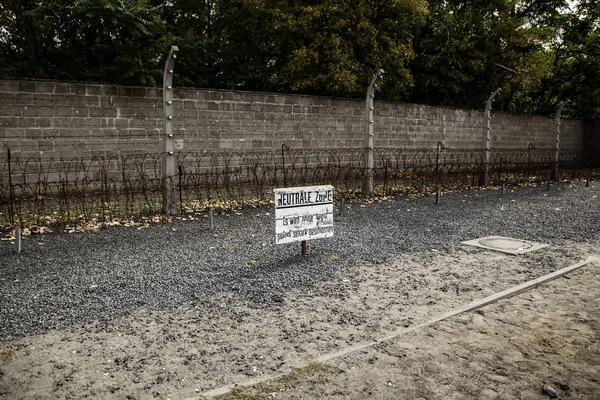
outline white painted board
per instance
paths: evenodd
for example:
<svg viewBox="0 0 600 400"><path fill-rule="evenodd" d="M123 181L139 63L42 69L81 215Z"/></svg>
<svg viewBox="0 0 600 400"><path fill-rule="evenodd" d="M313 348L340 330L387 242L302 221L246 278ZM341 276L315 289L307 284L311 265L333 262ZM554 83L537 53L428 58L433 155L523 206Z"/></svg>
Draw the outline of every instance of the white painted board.
<svg viewBox="0 0 600 400"><path fill-rule="evenodd" d="M183 150L184 148L184 140L182 139L174 139L174 146L175 150Z"/></svg>
<svg viewBox="0 0 600 400"><path fill-rule="evenodd" d="M330 237L334 235L333 220L333 186L329 185L284 188L274 189L275 203L276 244L279 244Z"/></svg>

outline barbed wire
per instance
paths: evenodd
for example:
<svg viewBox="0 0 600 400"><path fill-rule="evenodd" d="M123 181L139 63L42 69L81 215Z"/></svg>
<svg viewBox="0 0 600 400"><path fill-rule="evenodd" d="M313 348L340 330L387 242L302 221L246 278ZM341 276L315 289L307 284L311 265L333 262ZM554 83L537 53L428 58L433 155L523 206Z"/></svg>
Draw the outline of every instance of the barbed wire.
<svg viewBox="0 0 600 400"><path fill-rule="evenodd" d="M0 160L0 228L22 223L70 222L74 220L107 219L158 213L161 209L163 180L162 171L162 153L147 153L85 158L13 158L8 154ZM330 149L291 149L283 144L281 151L214 151L177 153L178 174L169 178L180 212L201 213L216 199L221 202L262 201L272 198L272 188L326 184L334 185L339 195L348 196L360 193L366 173L362 148ZM429 193L438 189L449 191L476 186L483 167L483 151L479 149L449 149L439 146L431 149L375 148L373 173L377 194ZM554 180L599 178L600 170L588 166L580 153L561 152L556 170L555 149L493 149L488 166L489 185L511 184L518 185L546 182L554 169L558 174Z"/></svg>

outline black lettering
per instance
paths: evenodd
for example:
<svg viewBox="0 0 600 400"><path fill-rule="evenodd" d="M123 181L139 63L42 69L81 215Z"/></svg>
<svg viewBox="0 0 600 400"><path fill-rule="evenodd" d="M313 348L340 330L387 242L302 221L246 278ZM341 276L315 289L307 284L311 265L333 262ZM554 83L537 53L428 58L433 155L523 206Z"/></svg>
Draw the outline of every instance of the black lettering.
<svg viewBox="0 0 600 400"><path fill-rule="evenodd" d="M277 235L277 239L279 240L291 237L291 231L287 231L287 232L278 233Z"/></svg>

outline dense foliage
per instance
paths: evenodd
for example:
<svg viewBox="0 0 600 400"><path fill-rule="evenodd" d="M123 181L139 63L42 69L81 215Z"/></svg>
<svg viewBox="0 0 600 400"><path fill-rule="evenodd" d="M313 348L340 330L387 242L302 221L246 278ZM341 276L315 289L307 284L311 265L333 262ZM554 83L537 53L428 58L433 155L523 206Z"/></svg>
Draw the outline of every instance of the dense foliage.
<svg viewBox="0 0 600 400"><path fill-rule="evenodd" d="M0 5L0 76L78 80L137 85L160 85L165 55L172 44L181 48L176 70L176 85L356 97L364 96L370 77L380 67L386 71L377 98L449 106L482 108L488 95L499 86L503 89L497 103L500 109L520 113L552 114L566 98L571 101L563 114L581 118L600 118L600 6L598 0L473 0L84 0L4 0Z"/></svg>

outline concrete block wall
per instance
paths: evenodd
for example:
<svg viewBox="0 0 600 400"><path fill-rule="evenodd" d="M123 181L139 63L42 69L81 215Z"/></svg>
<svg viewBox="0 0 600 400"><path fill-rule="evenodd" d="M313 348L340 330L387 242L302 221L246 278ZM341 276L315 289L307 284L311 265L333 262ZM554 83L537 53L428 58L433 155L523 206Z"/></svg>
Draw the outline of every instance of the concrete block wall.
<svg viewBox="0 0 600 400"><path fill-rule="evenodd" d="M555 119L551 117L528 115L514 115L502 113L493 113L492 124L492 146L498 148L526 148L530 145L538 149L555 149L557 128ZM565 119L561 119L560 132L560 149L566 151L579 152L583 151L584 131L583 121Z"/></svg>
<svg viewBox="0 0 600 400"><path fill-rule="evenodd" d="M584 158L594 165L600 166L600 120L596 120L594 121L586 121L584 130L585 134L584 143Z"/></svg>
<svg viewBox="0 0 600 400"><path fill-rule="evenodd" d="M0 79L0 150L3 154L9 146L15 158L88 158L160 152L162 139L162 90L156 88L130 87L96 84L26 80ZM175 137L184 141L183 153L221 150L232 151L279 151L284 143L291 149L308 148L360 148L363 143L365 100L331 98L281 94L193 89L175 89L174 116ZM375 147L434 148L439 141L451 148L479 148L482 143L482 111L434 107L412 104L375 101ZM540 116L520 116L493 112L492 127L492 148L526 148L530 143L537 148L554 148L556 130L553 118ZM561 150L580 152L584 149L584 125L582 121L562 119Z"/></svg>
<svg viewBox="0 0 600 400"><path fill-rule="evenodd" d="M16 158L66 158L81 157L86 158L101 157L115 153L121 153L157 151L156 144L162 125L162 109L161 90L149 88L135 88L106 85L92 85L79 83L11 80L3 79L0 83L0 144L4 150L8 146Z"/></svg>

